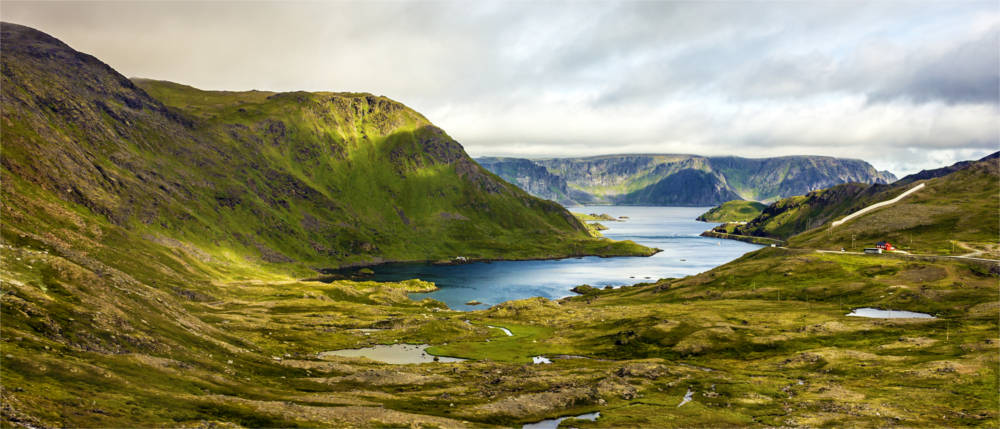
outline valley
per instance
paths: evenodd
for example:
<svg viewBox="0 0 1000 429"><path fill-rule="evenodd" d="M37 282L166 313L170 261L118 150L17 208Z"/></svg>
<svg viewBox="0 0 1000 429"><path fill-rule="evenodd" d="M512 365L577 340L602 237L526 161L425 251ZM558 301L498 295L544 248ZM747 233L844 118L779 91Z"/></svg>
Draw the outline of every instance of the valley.
<svg viewBox="0 0 1000 429"><path fill-rule="evenodd" d="M1000 339L998 335L1000 179L997 154L895 180L862 161L824 157L739 158L684 155L630 155L537 161L472 160L460 144L418 112L389 98L365 93L328 92L208 91L160 80L127 79L105 63L33 28L3 22L0 214L0 424L5 427L520 427L543 422L565 427L825 426L842 427L917 427L996 426L1000 421ZM735 200L768 200L766 207L738 202L714 213L739 217L725 232L783 244L774 247L699 236L710 224L694 220L711 206ZM832 228L830 223L919 184L920 191ZM855 253L878 240L890 240L913 255ZM544 198L595 204L568 209Z"/></svg>
<svg viewBox="0 0 1000 429"><path fill-rule="evenodd" d="M196 300L157 295L163 302L182 305L186 329L164 338L159 332L170 324L155 312L109 313L120 326L88 342L86 324L102 324L104 309L94 316L68 309L38 326L8 315L4 328L5 401L8 421L40 425L126 425L133 421L170 425L188 422L230 422L246 426L327 426L410 425L454 427L507 425L599 411L602 417L592 422L573 421L574 426L684 426L723 422L739 425L989 425L998 418L992 407L997 395L996 278L987 267L960 262L922 262L766 248L707 272L557 300L535 298L501 303L485 311L454 312L435 300L409 300L407 284L363 282L237 281L192 291ZM471 360L465 362L398 365L321 354L325 351L396 343L433 344L426 352ZM930 313L936 319L870 319L847 316L855 308L870 306ZM27 283L5 294L5 308L45 296ZM3 253L38 267L58 266L59 258L17 250ZM142 341L149 331L158 333L137 350L110 354L95 347ZM61 339L77 337L92 348L87 352ZM552 364L530 364L534 356L548 356ZM110 303L122 300L109 291L101 296ZM72 270L49 281L66 281ZM678 406L688 391L692 402ZM486 325L510 329L510 336ZM874 381L893 379L891 387Z"/></svg>

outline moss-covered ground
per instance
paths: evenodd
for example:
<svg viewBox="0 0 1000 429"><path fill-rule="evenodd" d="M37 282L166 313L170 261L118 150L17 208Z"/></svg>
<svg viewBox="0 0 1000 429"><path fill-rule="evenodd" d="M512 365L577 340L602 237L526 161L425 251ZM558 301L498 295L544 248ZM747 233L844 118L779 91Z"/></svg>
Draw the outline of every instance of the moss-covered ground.
<svg viewBox="0 0 1000 429"><path fill-rule="evenodd" d="M791 246L831 249L845 248L859 250L865 247L872 247L876 241L889 241L899 248L915 253L943 255L963 255L982 250L987 258L1000 259L998 244L1000 225L997 221L997 211L1000 204L1000 168L995 158L977 162L968 167L945 176L925 181L926 186L897 203L864 215L833 228L826 225L800 233L789 240ZM907 185L904 190L916 185Z"/></svg>
<svg viewBox="0 0 1000 429"><path fill-rule="evenodd" d="M397 426L450 427L509 425L600 410L598 422L573 421L575 427L622 426L677 427L747 425L778 426L948 426L997 424L998 310L1000 306L995 268L963 262L925 262L766 248L700 275L611 290L588 290L584 295L553 301L538 298L504 303L479 312L454 312L434 300L410 301L407 291L434 287L424 282L382 283L347 281L327 283L275 279L214 281L192 277L182 290L142 288L113 272L98 274L68 261L58 250L34 247L38 244L9 239L2 252L4 322L1 331L5 423L60 426L191 426L212 422L250 426ZM359 359L317 356L321 351L397 343L431 344L430 353L472 359L466 362L390 365ZM875 307L932 313L937 319L865 319L845 316L855 307ZM531 364L531 356L549 356L552 364ZM677 407L688 388L694 393L692 402ZM486 325L508 328L513 337Z"/></svg>
<svg viewBox="0 0 1000 429"><path fill-rule="evenodd" d="M433 300L413 301L406 294L435 287L427 282L305 281L319 268L394 259L521 258L587 254L648 254L651 250L634 243L595 239L562 207L529 197L474 165L454 141L397 102L365 94L297 93L215 93L166 83L140 82L161 104L94 59L27 30L4 24L4 48L2 195L0 205L0 425L6 427L441 427L510 426L545 418L601 411L597 422L575 421L573 426L998 426L998 268L967 259L923 261L767 247L700 275L609 290L579 288L584 294L554 302L539 298L503 303L478 312L456 312ZM324 351L395 343L429 344L431 353L467 358L466 362L396 365L319 354ZM947 238L974 249L987 237L996 238L996 225L977 227L965 213L954 214L959 229ZM937 319L883 320L846 317L855 306L929 312ZM928 237L942 236L954 211L945 203L927 223ZM943 189L927 197L965 198ZM532 356L547 356L553 363L532 365ZM996 218L996 203L980 212ZM678 406L690 389L693 401Z"/></svg>

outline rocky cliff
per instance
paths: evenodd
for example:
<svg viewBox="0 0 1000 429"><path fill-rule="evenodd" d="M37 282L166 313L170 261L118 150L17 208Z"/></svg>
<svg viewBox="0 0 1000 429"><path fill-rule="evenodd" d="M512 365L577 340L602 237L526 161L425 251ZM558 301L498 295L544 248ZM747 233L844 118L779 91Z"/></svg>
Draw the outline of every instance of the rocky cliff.
<svg viewBox="0 0 1000 429"><path fill-rule="evenodd" d="M544 167L529 159L511 158L501 158L483 157L475 160L482 166L505 180L518 186L529 193L538 197L559 202L563 204L573 204L580 203L569 195L574 191L569 189L566 182L562 177L552 174ZM589 201L589 195L583 194L584 202Z"/></svg>

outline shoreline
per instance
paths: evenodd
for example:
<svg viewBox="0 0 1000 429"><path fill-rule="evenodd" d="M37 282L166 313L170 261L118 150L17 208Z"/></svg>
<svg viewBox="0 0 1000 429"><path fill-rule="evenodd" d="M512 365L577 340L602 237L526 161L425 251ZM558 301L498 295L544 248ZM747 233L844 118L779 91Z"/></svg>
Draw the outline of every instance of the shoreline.
<svg viewBox="0 0 1000 429"><path fill-rule="evenodd" d="M466 258L461 260L455 259L448 260L434 259L416 259L412 260L398 259L387 259L378 261L358 262L350 263L334 268L312 268L322 275L330 275L341 274L340 272L344 270L367 268L372 268L380 266L395 264L422 264L443 266L452 265L463 265L477 263L483 263L511 261L541 261L570 259L588 257L610 258L629 257L651 257L663 251L663 249L655 248L649 248L654 251L647 255L599 255L593 254L565 255L538 257L492 258Z"/></svg>
<svg viewBox="0 0 1000 429"><path fill-rule="evenodd" d="M772 245L783 246L787 243L783 240L765 237L750 236L722 233L711 230L708 230L701 233L700 236L707 237L732 240L745 242L753 244L764 245Z"/></svg>

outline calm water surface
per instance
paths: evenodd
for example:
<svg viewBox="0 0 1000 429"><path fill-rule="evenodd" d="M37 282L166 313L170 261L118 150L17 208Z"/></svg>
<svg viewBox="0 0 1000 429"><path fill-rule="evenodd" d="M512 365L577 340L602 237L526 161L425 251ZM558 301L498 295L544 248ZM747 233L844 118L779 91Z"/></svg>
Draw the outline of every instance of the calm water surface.
<svg viewBox="0 0 1000 429"><path fill-rule="evenodd" d="M440 290L429 293L410 294L413 299L431 298L445 302L450 307L457 310L471 310L482 309L501 302L538 296L555 299L571 295L570 288L583 284L601 287L627 285L671 277L679 277L699 273L730 261L761 246L736 241L702 237L697 235L715 225L693 220L710 208L672 207L600 206L569 207L573 213L606 213L616 217L627 216L624 222L600 222L611 229L603 232L604 236L616 240L632 240L647 246L664 250L651 257L627 257L609 258L589 257L541 261L509 261L439 266L420 264L397 264L374 267L376 281L396 281L418 278L436 283ZM484 305L468 306L464 304L473 300L480 301Z"/></svg>
<svg viewBox="0 0 1000 429"><path fill-rule="evenodd" d="M600 417L600 412L595 412L593 413L589 413L576 416L562 417L554 419L548 419L533 423L524 424L521 429L556 429L562 421L570 418L595 421Z"/></svg>
<svg viewBox="0 0 1000 429"><path fill-rule="evenodd" d="M868 307L855 309L846 316L874 318L936 318L930 314L897 310L885 310Z"/></svg>
<svg viewBox="0 0 1000 429"><path fill-rule="evenodd" d="M465 361L465 359L441 356L434 356L426 353L427 344L393 344L389 345L377 345L370 347L354 349L347 349L322 352L318 356L363 357L380 362L392 364L414 364L436 362L458 362Z"/></svg>

